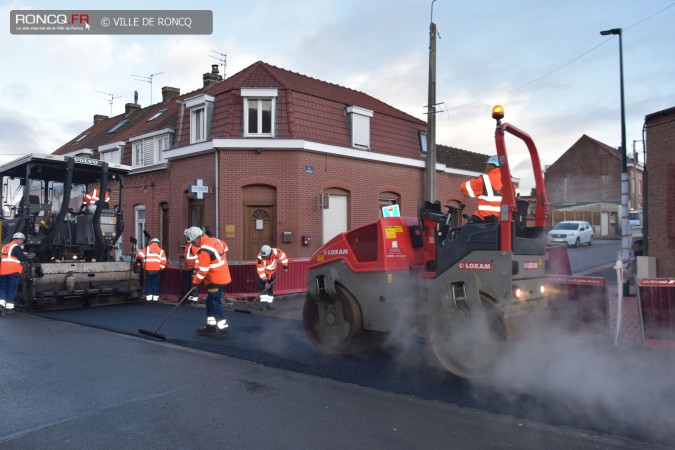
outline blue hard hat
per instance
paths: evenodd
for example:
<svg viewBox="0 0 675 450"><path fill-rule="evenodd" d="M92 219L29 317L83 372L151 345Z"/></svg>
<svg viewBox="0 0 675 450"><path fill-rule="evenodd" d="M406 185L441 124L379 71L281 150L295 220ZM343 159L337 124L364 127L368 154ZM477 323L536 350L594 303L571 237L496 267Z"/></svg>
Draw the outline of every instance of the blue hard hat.
<svg viewBox="0 0 675 450"><path fill-rule="evenodd" d="M500 166L497 154L492 156L490 156L486 163L487 164L491 164L497 167L499 167Z"/></svg>

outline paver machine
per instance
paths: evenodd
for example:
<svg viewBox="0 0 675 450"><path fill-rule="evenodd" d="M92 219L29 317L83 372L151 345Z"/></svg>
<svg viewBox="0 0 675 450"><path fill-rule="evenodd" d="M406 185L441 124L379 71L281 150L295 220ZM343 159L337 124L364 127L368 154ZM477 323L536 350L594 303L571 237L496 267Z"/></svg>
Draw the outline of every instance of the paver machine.
<svg viewBox="0 0 675 450"><path fill-rule="evenodd" d="M506 352L513 339L523 331L522 319L546 304L546 277L545 222L548 215L548 203L537 149L530 136L512 125L501 122L504 110L496 106L492 115L497 121L495 139L502 180L512 180L504 137L509 134L523 141L529 151L536 187L533 223L528 223L529 202L517 198L512 183L504 182L499 220L491 223L467 223L458 227L461 206L445 205L445 212L440 204L427 202L419 210L418 217L387 217L336 236L317 251L311 258L308 277L308 291L303 310L303 324L308 339L319 352L337 354L356 352L377 345L398 332L414 333L427 339L440 363L451 372L461 377L470 378L486 374Z"/></svg>
<svg viewBox="0 0 675 450"><path fill-rule="evenodd" d="M116 245L124 228L122 207L109 205L105 201L105 195L100 195L94 214L81 209L83 199L89 188L95 187L105 194L110 187L115 203L122 204L124 178L130 171L131 167L88 158L38 154L29 154L0 166L2 209L1 230L3 245L11 240L16 232L25 234L24 251L29 259L24 265L21 282L15 300L15 307L24 310L57 309L139 301L141 290L138 273L134 272L131 263L123 261L120 254L114 255Z"/></svg>

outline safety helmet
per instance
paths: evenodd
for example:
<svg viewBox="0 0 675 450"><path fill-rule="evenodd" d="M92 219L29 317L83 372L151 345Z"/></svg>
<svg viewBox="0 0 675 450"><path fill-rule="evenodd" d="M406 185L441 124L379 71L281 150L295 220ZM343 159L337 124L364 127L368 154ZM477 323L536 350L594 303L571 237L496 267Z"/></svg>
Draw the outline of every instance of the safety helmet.
<svg viewBox="0 0 675 450"><path fill-rule="evenodd" d="M19 232L18 232L13 235L12 239L25 239L25 235L23 233Z"/></svg>
<svg viewBox="0 0 675 450"><path fill-rule="evenodd" d="M186 238L190 241L194 241L203 235L203 230L198 227L193 226L193 227L188 228L185 233L186 233Z"/></svg>
<svg viewBox="0 0 675 450"><path fill-rule="evenodd" d="M153 238L149 241L150 245L152 243L158 243L159 245L160 241L158 238L157 238Z"/></svg>
<svg viewBox="0 0 675 450"><path fill-rule="evenodd" d="M271 253L271 247L268 245L263 245L260 252L263 257L266 257L270 255Z"/></svg>
<svg viewBox="0 0 675 450"><path fill-rule="evenodd" d="M490 157L489 158L486 163L486 164L490 164L496 166L494 167L498 167L500 166L499 162L498 157L497 155L494 155Z"/></svg>

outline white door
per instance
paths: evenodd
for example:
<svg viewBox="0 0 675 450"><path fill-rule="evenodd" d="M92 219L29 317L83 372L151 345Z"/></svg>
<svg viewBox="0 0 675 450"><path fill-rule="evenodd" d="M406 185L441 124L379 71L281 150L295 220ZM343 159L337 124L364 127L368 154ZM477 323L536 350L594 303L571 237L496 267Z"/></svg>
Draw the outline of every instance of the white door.
<svg viewBox="0 0 675 450"><path fill-rule="evenodd" d="M602 212L601 215L601 235L606 237L609 233L609 214L606 212Z"/></svg>
<svg viewBox="0 0 675 450"><path fill-rule="evenodd" d="M324 244L340 233L348 231L347 216L347 196L334 195L330 194L329 197L329 206L327 209L323 209L323 242Z"/></svg>

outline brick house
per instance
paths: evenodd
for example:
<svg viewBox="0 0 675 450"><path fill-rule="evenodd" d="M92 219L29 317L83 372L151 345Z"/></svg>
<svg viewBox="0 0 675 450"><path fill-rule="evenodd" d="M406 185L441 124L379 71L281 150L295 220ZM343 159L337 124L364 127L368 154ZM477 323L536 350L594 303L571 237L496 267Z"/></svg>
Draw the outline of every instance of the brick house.
<svg viewBox="0 0 675 450"><path fill-rule="evenodd" d="M292 258L307 258L334 235L377 219L383 205L399 204L402 215L417 216L418 200L424 196L425 160L422 143L425 138L426 123L361 92L282 69L260 61L222 81L216 66L204 76L203 88L181 95L177 88L163 87L163 102L143 108L136 104L127 104L125 114L114 117L95 116L93 125L53 153L88 156L131 166L123 199L127 236L133 236L143 243L143 230L160 237L170 261L177 262L184 240L182 231L189 226L207 227L229 244L228 260L253 260L264 242L281 248ZM452 155L437 164L437 197L442 203L460 197L459 183L482 172L486 155L470 157L466 151L451 149L457 160L468 161L454 168ZM129 251L128 237L119 240L123 254ZM472 167L471 160L482 161Z"/></svg>
<svg viewBox="0 0 675 450"><path fill-rule="evenodd" d="M551 211L549 226L553 226L562 220L585 220L592 224L597 236L620 235L619 209L621 200L621 173L622 157L620 151L584 134L562 156L546 169L545 180ZM643 166L634 157L627 160L629 179L629 209L642 209L642 188Z"/></svg>
<svg viewBox="0 0 675 450"><path fill-rule="evenodd" d="M650 114L645 117L647 168L648 173L647 180L648 203L646 209L647 254L656 259L657 277L675 277L675 221L672 216L675 208L675 106L671 108Z"/></svg>

